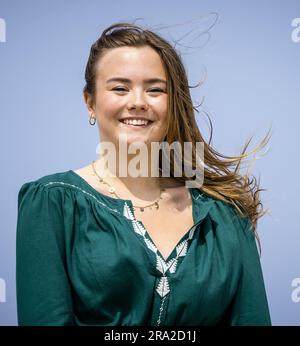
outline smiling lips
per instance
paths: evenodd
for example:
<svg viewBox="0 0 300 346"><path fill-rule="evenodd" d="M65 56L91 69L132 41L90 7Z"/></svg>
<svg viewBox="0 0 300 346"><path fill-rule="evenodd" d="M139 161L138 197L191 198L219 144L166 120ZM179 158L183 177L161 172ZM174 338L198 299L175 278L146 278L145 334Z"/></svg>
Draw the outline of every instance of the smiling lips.
<svg viewBox="0 0 300 346"><path fill-rule="evenodd" d="M153 122L145 119L122 119L119 121L126 125L137 127L146 127L147 125L152 123Z"/></svg>

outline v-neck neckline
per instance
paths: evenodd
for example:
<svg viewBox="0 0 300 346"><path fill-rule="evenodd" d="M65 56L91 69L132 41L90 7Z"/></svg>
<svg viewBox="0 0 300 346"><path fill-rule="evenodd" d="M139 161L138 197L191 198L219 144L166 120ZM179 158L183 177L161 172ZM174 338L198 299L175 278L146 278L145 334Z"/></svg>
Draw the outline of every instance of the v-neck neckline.
<svg viewBox="0 0 300 346"><path fill-rule="evenodd" d="M192 204L192 211L193 225L188 229L186 231L173 248L169 255L166 257L163 255L149 233L143 222L135 217L134 209L133 204L131 200L127 200L126 202L128 205L136 222L137 222L144 228L145 232L145 237L152 242L156 249L157 254L167 263L171 260L176 257L177 254L176 254L178 246L189 237L192 230L196 225L198 223L196 222L195 205L194 196L192 192L192 188L187 188L189 192L191 198Z"/></svg>
<svg viewBox="0 0 300 346"><path fill-rule="evenodd" d="M104 194L98 191L91 185L82 177L73 170L69 170L69 172L87 186L96 196L100 196L112 204L119 209L124 217L124 207L126 204L129 208L132 215L131 216L128 221L131 221L131 226L134 228L132 224L133 220L139 224L144 230L144 237L154 245L156 253L162 258L165 263L167 263L178 256L176 254L178 246L187 239L190 235L193 229L197 227L198 225L206 215L212 204L214 200L205 201L200 210L196 209L196 201L199 197L203 198L200 191L194 187L186 187L190 194L192 202L192 210L193 224L183 235L166 258L162 254L156 245L146 228L142 221L135 218L133 203L130 199L117 199ZM185 254L189 251L190 244L187 244L187 248ZM191 241L194 236L194 232L190 239ZM149 245L145 244L148 249ZM199 195L196 197L196 193ZM182 255L177 257L183 257Z"/></svg>

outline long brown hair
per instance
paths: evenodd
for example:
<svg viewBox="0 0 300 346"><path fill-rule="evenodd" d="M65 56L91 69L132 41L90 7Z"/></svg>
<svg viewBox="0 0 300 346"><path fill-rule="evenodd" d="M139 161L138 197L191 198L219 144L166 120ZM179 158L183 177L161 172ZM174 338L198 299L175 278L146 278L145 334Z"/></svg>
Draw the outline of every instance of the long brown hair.
<svg viewBox="0 0 300 346"><path fill-rule="evenodd" d="M248 173L240 174L240 166L244 159L262 148L268 143L270 136L270 130L257 147L246 154L246 150L251 141L252 137L248 140L239 156L225 156L215 150L210 143L212 138L212 125L210 120L211 134L207 144L199 130L195 117L194 111L199 112L193 105L189 89L188 80L184 66L179 53L163 38L151 31L130 23L117 23L108 27L91 47L85 73L86 84L82 92L89 94L94 100L96 88L96 64L107 51L114 48L126 46L139 47L150 46L159 54L167 76L168 110L168 128L165 139L170 144L177 140L183 146L183 142L204 142L204 161L206 166L204 170L204 180L200 190L210 196L233 205L240 214L250 218L252 229L258 239L256 231L257 220L267 212L263 208L260 198L260 192L266 189L259 189L259 181ZM191 179L183 173L182 177L172 177L182 182ZM192 162L195 168L195 147L193 146ZM174 163L172 157L170 164L172 171Z"/></svg>

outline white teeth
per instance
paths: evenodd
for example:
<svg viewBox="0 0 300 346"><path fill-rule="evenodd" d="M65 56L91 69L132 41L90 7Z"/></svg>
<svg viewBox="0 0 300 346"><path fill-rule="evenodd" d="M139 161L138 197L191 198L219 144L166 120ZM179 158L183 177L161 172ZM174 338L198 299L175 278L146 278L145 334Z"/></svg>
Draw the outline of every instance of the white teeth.
<svg viewBox="0 0 300 346"><path fill-rule="evenodd" d="M127 119L123 120L123 124L124 123L128 125L146 125L148 124L148 120L134 119L132 120Z"/></svg>

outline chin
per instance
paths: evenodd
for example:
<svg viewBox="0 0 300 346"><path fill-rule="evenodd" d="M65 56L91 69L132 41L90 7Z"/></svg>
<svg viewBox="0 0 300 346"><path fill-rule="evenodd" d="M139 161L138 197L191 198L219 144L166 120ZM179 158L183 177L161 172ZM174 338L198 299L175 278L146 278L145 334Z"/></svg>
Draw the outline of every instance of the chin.
<svg viewBox="0 0 300 346"><path fill-rule="evenodd" d="M146 145L152 144L150 143L153 142L149 139L142 138L138 138L134 137L136 138L128 138L127 142L127 146L132 145L132 146L137 145L137 146L142 144L141 143L145 144Z"/></svg>

